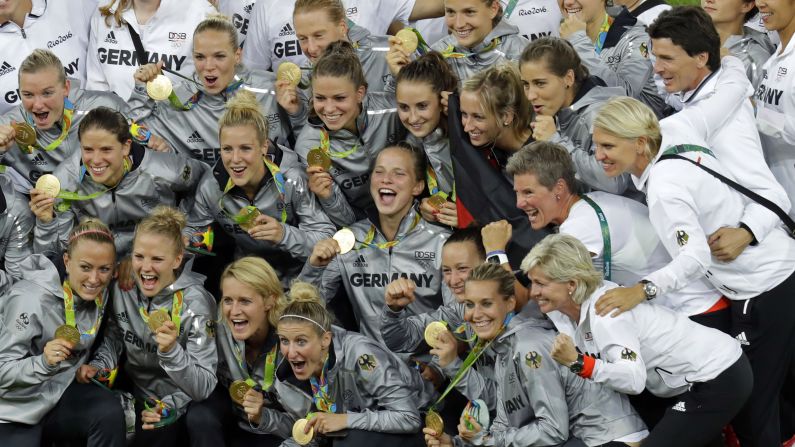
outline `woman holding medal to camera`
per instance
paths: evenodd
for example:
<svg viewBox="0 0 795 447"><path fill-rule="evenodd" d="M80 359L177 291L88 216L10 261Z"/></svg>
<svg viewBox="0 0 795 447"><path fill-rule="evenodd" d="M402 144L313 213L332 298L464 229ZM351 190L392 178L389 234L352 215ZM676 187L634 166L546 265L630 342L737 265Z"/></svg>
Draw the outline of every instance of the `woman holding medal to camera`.
<svg viewBox="0 0 795 447"><path fill-rule="evenodd" d="M290 293L291 301L279 318L278 325L279 346L284 360L277 370L276 390L280 402L288 414L296 421L291 430L292 441L305 446L316 436L323 435L336 447L347 446L377 445L384 447L422 446L422 437L419 431L421 423L418 408L426 404L425 386L417 373L373 339L332 326L332 317L321 303L322 299L315 288L305 283L294 283Z"/></svg>
<svg viewBox="0 0 795 447"><path fill-rule="evenodd" d="M273 406L278 405L273 387L276 367L282 360L276 330L278 318L287 303L277 272L265 261L256 257L244 257L227 266L220 278L222 295L219 312L221 317L218 325L217 342L219 352L218 379L219 385L208 399L191 405L186 417L191 447L208 446L278 446L288 435L293 419Z"/></svg>
<svg viewBox="0 0 795 447"><path fill-rule="evenodd" d="M136 424L135 445L150 447L175 445L184 421L182 417L192 401L200 401L208 397L216 386L216 371L217 355L215 333L216 304L214 299L203 287L204 277L191 271L192 258L185 259L182 233L186 218L176 209L160 206L137 225L132 248L132 268L136 284L132 290L122 290L117 283L113 291L113 307L115 314L105 332L103 342L89 364L82 366L78 372L78 379L84 381L96 375L99 370L118 368L121 354L126 353L127 362L122 367L133 383L136 411L140 416Z"/></svg>
<svg viewBox="0 0 795 447"><path fill-rule="evenodd" d="M642 421L632 408L625 396L581 378L554 362L550 354L556 334L551 321L530 318L515 318L514 276L498 264L486 263L474 267L465 284L465 319L476 335L475 347L464 362L457 358L457 343L451 333L443 328L435 332L436 347L430 352L438 357L440 367L453 373L450 388L467 379L469 370L486 350L496 354L494 377L497 385L497 413L490 428L481 426L489 420L471 409L463 415L458 427L460 439L475 445L511 445L534 446L559 445L574 437L589 446L635 446L648 434ZM453 446L453 439L442 432L442 421L429 412L424 430L427 446Z"/></svg>
<svg viewBox="0 0 795 447"><path fill-rule="evenodd" d="M188 217L188 234L201 233L204 227L215 222L235 241L237 257L256 254L269 262L275 269L285 288L298 273L316 242L332 236L335 229L308 188L306 177L295 153L269 141L267 118L260 112L260 105L252 93L242 90L226 104L226 111L219 121L222 164L204 175L197 192L196 201Z"/></svg>
<svg viewBox="0 0 795 447"><path fill-rule="evenodd" d="M2 333L0 340L0 437L5 445L22 446L39 446L44 438L50 442L78 440L88 446L126 446L124 416L117 397L91 384L73 382L78 367L87 361L108 304L108 286L113 278L115 255L113 236L106 226L96 219L86 219L70 231L67 250L63 257L65 271L63 276L54 263L42 255L33 255L19 263L23 277L3 296Z"/></svg>

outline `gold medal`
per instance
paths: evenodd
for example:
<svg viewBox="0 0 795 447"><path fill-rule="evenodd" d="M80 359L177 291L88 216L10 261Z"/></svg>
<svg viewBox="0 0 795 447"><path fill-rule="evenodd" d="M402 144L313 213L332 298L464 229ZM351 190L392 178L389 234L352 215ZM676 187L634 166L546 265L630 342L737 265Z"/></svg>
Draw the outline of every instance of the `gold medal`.
<svg viewBox="0 0 795 447"><path fill-rule="evenodd" d="M262 214L257 208L251 207L244 207L238 212L237 216L238 226L245 231L249 231L256 225L255 222L257 218Z"/></svg>
<svg viewBox="0 0 795 447"><path fill-rule="evenodd" d="M242 380L235 380L230 386L229 391L231 399L238 404L242 406L243 404L244 398L247 393L251 388L249 384Z"/></svg>
<svg viewBox="0 0 795 447"><path fill-rule="evenodd" d="M332 163L331 159L328 154L319 148L316 148L309 151L307 155L307 162L308 166L313 167L322 167L325 171L329 171Z"/></svg>
<svg viewBox="0 0 795 447"><path fill-rule="evenodd" d="M433 195L428 198L428 204L433 207L436 211L440 211L443 207L447 200L442 194L438 193Z"/></svg>
<svg viewBox="0 0 795 447"><path fill-rule="evenodd" d="M406 52L410 54L416 50L418 46L418 40L417 36L413 30L405 28L397 32L395 36L401 41L402 45Z"/></svg>
<svg viewBox="0 0 795 447"><path fill-rule="evenodd" d="M20 123L14 123L12 126L15 132L15 140L20 147L25 149L22 150L27 150L29 146L33 146L36 144L37 138L36 132L34 128L26 123L22 122Z"/></svg>
<svg viewBox="0 0 795 447"><path fill-rule="evenodd" d="M173 88L171 80L167 77L159 73L153 80L146 82L146 90L149 97L156 101L161 101L167 99L172 92Z"/></svg>
<svg viewBox="0 0 795 447"><path fill-rule="evenodd" d="M443 420L439 414L435 411L431 409L427 413L425 419L425 427L431 429L435 431L437 437L442 435L444 431L444 424Z"/></svg>
<svg viewBox="0 0 795 447"><path fill-rule="evenodd" d="M78 329L74 326L64 324L57 328L54 334L54 338L64 340L73 344L73 346L77 346L80 341L80 333Z"/></svg>
<svg viewBox="0 0 795 447"><path fill-rule="evenodd" d="M52 198L56 198L60 191L60 183L57 177L51 174L43 174L37 181L34 188Z"/></svg>
<svg viewBox="0 0 795 447"><path fill-rule="evenodd" d="M427 344L432 348L436 348L438 343L438 337L443 333L447 331L447 327L446 324L440 321L434 321L429 324L425 329L424 334L424 338Z"/></svg>
<svg viewBox="0 0 795 447"><path fill-rule="evenodd" d="M340 247L340 254L344 254L350 252L354 248L356 240L354 234L351 230L347 228L343 228L335 233L333 237L337 242Z"/></svg>
<svg viewBox="0 0 795 447"><path fill-rule="evenodd" d="M161 308L154 311L149 314L148 325L150 329L154 332L162 326L165 322L170 320L171 318L167 310L163 308Z"/></svg>
<svg viewBox="0 0 795 447"><path fill-rule="evenodd" d="M292 430L292 436L295 442L296 442L300 445L306 445L310 443L313 437L314 432L312 427L307 434L304 431L305 427L309 421L306 419L298 419L294 424Z"/></svg>
<svg viewBox="0 0 795 447"><path fill-rule="evenodd" d="M283 80L289 81L291 85L298 86L301 80L301 69L295 63L289 62L283 62L278 67L276 76L278 80L282 81Z"/></svg>

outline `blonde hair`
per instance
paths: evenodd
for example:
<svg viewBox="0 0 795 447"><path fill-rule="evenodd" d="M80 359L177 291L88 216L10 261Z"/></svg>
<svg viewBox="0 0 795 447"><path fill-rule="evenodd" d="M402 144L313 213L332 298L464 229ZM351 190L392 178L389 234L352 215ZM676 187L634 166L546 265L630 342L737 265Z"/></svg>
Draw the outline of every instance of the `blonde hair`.
<svg viewBox="0 0 795 447"><path fill-rule="evenodd" d="M219 121L219 138L223 127L252 126L257 132L258 143L262 144L268 140L269 136L269 129L268 122L261 110L261 106L253 92L240 88L237 92L226 104L225 110Z"/></svg>
<svg viewBox="0 0 795 447"><path fill-rule="evenodd" d="M346 20L345 8L340 0L296 0L294 7L293 17L297 14L304 12L308 12L316 10L324 10L328 13L329 20L335 24Z"/></svg>
<svg viewBox="0 0 795 447"><path fill-rule="evenodd" d="M182 253L184 249L184 245L182 235L182 231L186 225L186 216L180 211L171 207L160 205L155 208L150 215L141 220L136 226L134 234L133 244L141 234L153 234L162 236L167 239L173 244L174 250L177 254Z"/></svg>
<svg viewBox="0 0 795 447"><path fill-rule="evenodd" d="M268 313L268 322L274 327L278 324L279 318L287 304L287 299L285 295L280 281L274 269L268 262L261 258L252 256L246 256L228 265L224 270L220 279L221 284L226 278L232 278L252 289L265 300L271 296L275 296L274 306Z"/></svg>
<svg viewBox="0 0 795 447"><path fill-rule="evenodd" d="M514 283L515 279L511 273L505 270L501 265L487 262L475 266L466 280L465 284L475 281L492 281L496 283L498 287L498 293L506 299L515 295L515 288Z"/></svg>
<svg viewBox="0 0 795 447"><path fill-rule="evenodd" d="M502 116L511 113L515 116L509 127L516 137L521 137L530 127L533 119L532 108L525 94L520 75L514 63L503 63L478 72L464 82L462 86L462 92L471 92L479 95L483 109L497 121L498 126L502 126L501 120Z"/></svg>
<svg viewBox="0 0 795 447"><path fill-rule="evenodd" d="M659 122L656 116L649 107L636 99L628 97L617 97L611 99L600 108L593 123L593 127L616 137L624 139L634 139L645 137L647 142L644 154L650 161L655 157L662 143L662 137Z"/></svg>
<svg viewBox="0 0 795 447"><path fill-rule="evenodd" d="M311 324L318 334L320 335L331 330L333 319L332 315L327 311L318 291L316 287L310 283L299 281L295 281L290 285L289 299L289 303L284 309L278 320L279 322L283 321L297 323Z"/></svg>
<svg viewBox="0 0 795 447"><path fill-rule="evenodd" d="M111 19L113 19L117 26L121 26L125 21L123 18L123 13L133 7L133 0L112 0L107 5L99 7L99 12L104 18L106 26L110 26ZM114 3L118 3L117 7L112 11Z"/></svg>
<svg viewBox="0 0 795 447"><path fill-rule="evenodd" d="M54 69L58 74L59 83L66 83L66 75L65 70L61 61L54 53L48 50L39 48L34 50L25 58L20 66L19 73L19 80L24 73L31 74L36 73L49 68Z"/></svg>
<svg viewBox="0 0 795 447"><path fill-rule="evenodd" d="M577 304L582 304L603 282L602 274L594 269L590 254L585 246L577 239L572 236L564 234L554 234L546 237L532 248L530 252L521 263L521 270L527 275L531 269L537 268L554 282L562 283L575 282L576 286L570 297Z"/></svg>
<svg viewBox="0 0 795 447"><path fill-rule="evenodd" d="M110 244L115 253L114 237L108 227L100 220L96 218L88 217L81 220L79 224L74 227L70 232L68 237L67 254L71 256L75 248L81 240L86 240L104 244Z"/></svg>
<svg viewBox="0 0 795 447"><path fill-rule="evenodd" d="M197 26L194 31L194 39L199 34L206 31L215 31L227 34L230 46L235 50L239 48L239 44L237 31L234 25L228 17L219 13L213 13L215 14L210 14L201 22Z"/></svg>

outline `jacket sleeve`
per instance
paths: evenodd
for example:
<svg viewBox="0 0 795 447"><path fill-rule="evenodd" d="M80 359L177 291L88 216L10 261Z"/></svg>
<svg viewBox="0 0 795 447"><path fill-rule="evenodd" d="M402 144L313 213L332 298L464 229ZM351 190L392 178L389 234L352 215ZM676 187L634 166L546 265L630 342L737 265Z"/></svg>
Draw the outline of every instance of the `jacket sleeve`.
<svg viewBox="0 0 795 447"><path fill-rule="evenodd" d="M377 403L376 408L367 408L358 413L348 412L348 428L385 433L416 433L420 428L420 417L414 397L419 391L407 386L400 372L400 368L408 367L399 363L398 359L384 351L382 347L373 342L360 344L355 351L362 355L371 355L376 366L364 368L357 365L357 385L363 390L363 394L370 395Z"/></svg>
<svg viewBox="0 0 795 447"><path fill-rule="evenodd" d="M221 190L217 188L217 183L213 177L211 171L206 171L196 189L195 201L186 216L188 222L182 234L189 238L194 234L198 232L204 232L208 226L212 224L215 220L213 208L217 204ZM215 191L219 192L216 195Z"/></svg>
<svg viewBox="0 0 795 447"><path fill-rule="evenodd" d="M261 4L255 5L251 15L246 41L243 47L243 64L250 69L267 70L275 69L277 67L272 67L271 52L272 47L266 19L267 12L265 2Z"/></svg>
<svg viewBox="0 0 795 447"><path fill-rule="evenodd" d="M310 264L308 258L298 277L299 280L311 283L317 287L322 298L327 303L334 298L342 280L342 273L338 254L326 267L315 267Z"/></svg>
<svg viewBox="0 0 795 447"><path fill-rule="evenodd" d="M637 336L638 330L630 313L626 312L616 317L607 316L603 317L598 316L594 313L591 314L591 327L594 340L599 347L601 358L596 360L591 379L595 382L600 383L621 393L633 395L639 394L646 388L646 368L640 352L640 343Z"/></svg>
<svg viewBox="0 0 795 447"><path fill-rule="evenodd" d="M355 212L342 191L339 187L336 182L332 182L331 188L332 192L328 199L318 199L322 207L330 219L336 226L341 227L349 226L357 221Z"/></svg>
<svg viewBox="0 0 795 447"><path fill-rule="evenodd" d="M111 370L118 367L120 358L125 349L122 332L116 319L116 314L120 311L121 303L116 299L113 304L113 313L109 315L103 330L104 334L102 340L89 363L91 365L98 368ZM117 292L116 288L114 288L113 292Z"/></svg>
<svg viewBox="0 0 795 447"><path fill-rule="evenodd" d="M18 289L12 291L4 299L4 308L2 314L2 337L0 337L0 390L27 387L38 385L46 381L60 369L58 365L52 366L48 365L43 354L34 355L30 352L33 347L33 340L42 336L43 330L42 324L39 318L41 314L41 304L38 297L29 295L29 291L23 291Z"/></svg>
<svg viewBox="0 0 795 447"><path fill-rule="evenodd" d="M5 260L4 264L6 272L14 279L20 279L22 275L20 264L22 261L32 254L31 234L33 230L34 222L34 218L31 212L21 194L14 192L15 198L14 203L8 215L10 220L11 228L8 237L6 250L3 256Z"/></svg>
<svg viewBox="0 0 795 447"><path fill-rule="evenodd" d="M60 212L56 211L55 216L50 222L45 223L36 217L35 222L33 248L33 252L37 254L61 254L67 247L68 236L72 229L77 218L75 211L70 206L69 209ZM56 207L58 202L56 200Z"/></svg>
<svg viewBox="0 0 795 447"><path fill-rule="evenodd" d="M317 202L314 195L309 190L302 174L288 176L287 185L291 190L290 199L298 221L298 227L284 223L284 237L279 245L299 259L304 260L310 256L314 246L320 240L330 238L335 233L335 228Z"/></svg>
<svg viewBox="0 0 795 447"><path fill-rule="evenodd" d="M411 353L416 351L424 340L424 332L427 325L434 321L446 321L449 327L453 329L462 323L461 317L454 308L443 305L432 312L416 315L410 315L405 309L395 312L385 305L382 310L381 317L381 334L387 347L393 352L402 353Z"/></svg>
<svg viewBox="0 0 795 447"><path fill-rule="evenodd" d="M255 426L251 423L251 427L259 433L264 434L272 434L288 440L292 435L292 427L295 421L295 419L287 413L271 408L263 407L259 423Z"/></svg>
<svg viewBox="0 0 795 447"><path fill-rule="evenodd" d="M476 368L470 368L465 372L456 388L460 393L470 400L481 399L485 402L489 410L493 411L497 408L498 402L498 395L497 384L493 378L490 378L482 374ZM463 361L457 357L454 361L442 369L447 378L452 380L463 365Z"/></svg>
<svg viewBox="0 0 795 447"><path fill-rule="evenodd" d="M200 293L192 291L190 298L186 296L186 302L190 299L190 304L186 310L192 314L183 329L188 333L186 346L184 348L178 341L170 351L163 353L158 350L159 364L168 375L191 400L198 401L204 400L211 394L217 383L216 370L218 359L217 347L215 340L215 300L206 292L202 289ZM176 408L184 408L180 403L181 399L177 396L172 395ZM183 310L183 315L188 314Z"/></svg>

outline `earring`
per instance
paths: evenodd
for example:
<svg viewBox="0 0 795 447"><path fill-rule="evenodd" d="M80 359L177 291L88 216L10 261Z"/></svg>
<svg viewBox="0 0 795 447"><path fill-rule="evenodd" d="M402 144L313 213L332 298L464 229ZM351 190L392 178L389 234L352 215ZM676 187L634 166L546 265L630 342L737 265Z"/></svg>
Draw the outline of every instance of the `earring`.
<svg viewBox="0 0 795 447"><path fill-rule="evenodd" d="M569 292L569 296L572 296L573 292L573 291L570 290Z"/></svg>
<svg viewBox="0 0 795 447"><path fill-rule="evenodd" d="M555 197L556 201L560 201L560 196L556 194Z"/></svg>
<svg viewBox="0 0 795 447"><path fill-rule="evenodd" d="M507 122L505 122L503 123L504 127L506 127L510 124Z"/></svg>

